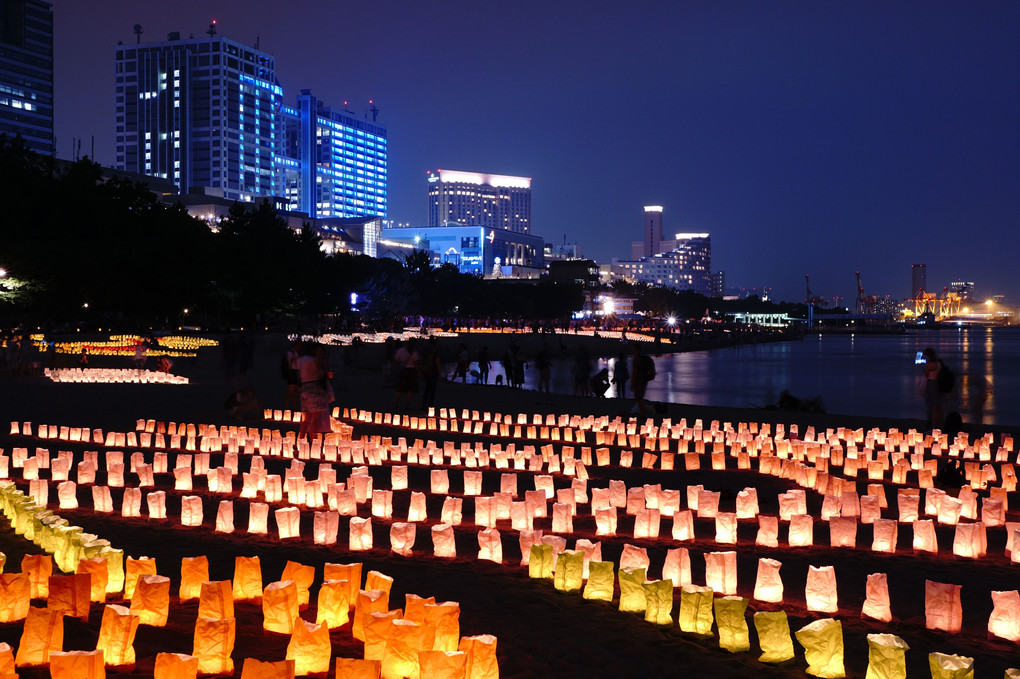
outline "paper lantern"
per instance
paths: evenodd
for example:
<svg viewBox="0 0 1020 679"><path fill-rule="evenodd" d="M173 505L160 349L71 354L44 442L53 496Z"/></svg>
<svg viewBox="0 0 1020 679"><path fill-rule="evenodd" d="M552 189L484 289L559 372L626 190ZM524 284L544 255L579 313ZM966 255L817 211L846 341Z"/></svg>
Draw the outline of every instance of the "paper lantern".
<svg viewBox="0 0 1020 679"><path fill-rule="evenodd" d="M434 555L438 558L456 558L456 546L453 527L447 524L437 524L431 527L431 532L434 550Z"/></svg>
<svg viewBox="0 0 1020 679"><path fill-rule="evenodd" d="M141 488L125 488L122 498L122 517L139 517L141 508Z"/></svg>
<svg viewBox="0 0 1020 679"><path fill-rule="evenodd" d="M313 543L319 545L336 545L339 526L339 513L334 511L318 511L313 513Z"/></svg>
<svg viewBox="0 0 1020 679"><path fill-rule="evenodd" d="M888 623L892 618L890 606L887 578L885 573L876 573L867 575L866 590L866 598L862 610L862 615Z"/></svg>
<svg viewBox="0 0 1020 679"><path fill-rule="evenodd" d="M692 585L682 585L681 590L681 597L679 613L679 626L681 631L711 637L713 620L713 592L711 588Z"/></svg>
<svg viewBox="0 0 1020 679"><path fill-rule="evenodd" d="M917 520L912 523L913 539L912 543L914 551L921 551L934 553L938 552L937 536L934 527L933 521L929 520Z"/></svg>
<svg viewBox="0 0 1020 679"><path fill-rule="evenodd" d="M715 523L716 533L715 538L716 542L724 544L736 544L737 540L737 517L736 513L720 512L715 515Z"/></svg>
<svg viewBox="0 0 1020 679"><path fill-rule="evenodd" d="M721 492L702 490L698 492L697 507L697 513L700 518L714 518L718 512L719 503L721 496Z"/></svg>
<svg viewBox="0 0 1020 679"><path fill-rule="evenodd" d="M93 506L94 512L99 512L108 513L113 511L113 506L111 493L108 486L92 486Z"/></svg>
<svg viewBox="0 0 1020 679"><path fill-rule="evenodd" d="M421 677L433 677L437 679L462 679L466 676L468 653L460 651L425 650L418 653L419 672Z"/></svg>
<svg viewBox="0 0 1020 679"><path fill-rule="evenodd" d="M170 579L164 576L156 575L141 575L136 582L136 587L131 602L130 612L139 617L139 624L157 627L165 627L168 617L170 598Z"/></svg>
<svg viewBox="0 0 1020 679"><path fill-rule="evenodd" d="M184 495L181 499L181 524L189 527L201 526L203 522L203 506L201 497Z"/></svg>
<svg viewBox="0 0 1020 679"><path fill-rule="evenodd" d="M500 533L497 529L492 528L482 530L478 534L478 542L479 546L478 559L492 561L496 563L502 563L502 549Z"/></svg>
<svg viewBox="0 0 1020 679"><path fill-rule="evenodd" d="M753 618L762 653L758 660L767 663L784 663L794 659L794 650L789 627L788 618L785 611L780 610L776 612L768 612L762 611L754 613Z"/></svg>
<svg viewBox="0 0 1020 679"><path fill-rule="evenodd" d="M208 581L201 584L200 591L198 613L198 618L221 619L234 618L234 601L230 581Z"/></svg>
<svg viewBox="0 0 1020 679"><path fill-rule="evenodd" d="M563 550L558 554L555 564L554 586L557 590L565 592L579 592L582 588L584 565L584 552L577 550Z"/></svg>
<svg viewBox="0 0 1020 679"><path fill-rule="evenodd" d="M62 651L63 641L63 616L59 613L49 609L33 607L29 609L22 628L22 633L15 659L15 667L48 666L50 653Z"/></svg>
<svg viewBox="0 0 1020 679"><path fill-rule="evenodd" d="M1003 500L988 498L984 498L982 502L981 513L981 521L985 526L992 527L1001 526L1005 525L1005 503Z"/></svg>
<svg viewBox="0 0 1020 679"><path fill-rule="evenodd" d="M857 525L857 521L855 517L843 517L835 517L829 520L830 540L830 546L836 548L841 547L856 548Z"/></svg>
<svg viewBox="0 0 1020 679"><path fill-rule="evenodd" d="M251 557L237 556L235 560L232 588L232 596L235 601L253 601L257 602L261 600L263 588L260 561L259 556Z"/></svg>
<svg viewBox="0 0 1020 679"><path fill-rule="evenodd" d="M954 633L959 633L962 626L962 606L960 596L961 585L934 582L926 579L925 584L925 606L926 628Z"/></svg>
<svg viewBox="0 0 1020 679"><path fill-rule="evenodd" d="M987 541L984 523L960 523L956 525L953 550L954 555L969 558L979 558L987 552Z"/></svg>
<svg viewBox="0 0 1020 679"><path fill-rule="evenodd" d="M127 607L116 605L106 605L104 609L96 648L104 653L105 662L107 666L126 669L132 668L135 663L134 639L140 622L140 617L132 613Z"/></svg>
<svg viewBox="0 0 1020 679"><path fill-rule="evenodd" d="M315 578L315 567L306 565L287 560L280 579L282 581L289 580L294 582L297 591L298 603L299 608L307 607L310 601L310 590Z"/></svg>
<svg viewBox="0 0 1020 679"><path fill-rule="evenodd" d="M62 615L76 618L87 621L89 616L90 594L90 575L55 575L50 577L47 607Z"/></svg>
<svg viewBox="0 0 1020 679"><path fill-rule="evenodd" d="M830 618L824 618L813 622L799 629L795 634L798 642L804 647L806 660L808 664L807 673L811 675L828 679L838 679L845 676L843 639L841 623L837 620Z"/></svg>
<svg viewBox="0 0 1020 679"><path fill-rule="evenodd" d="M393 522L390 528L390 541L391 551L399 555L407 557L412 556L412 552L416 537L416 523Z"/></svg>
<svg viewBox="0 0 1020 679"><path fill-rule="evenodd" d="M106 675L103 656L103 651L75 651L63 652L55 651L50 653L49 663L51 679L105 679Z"/></svg>
<svg viewBox="0 0 1020 679"><path fill-rule="evenodd" d="M663 579L670 579L676 589L683 585L691 583L691 566L689 553L686 548L675 548L673 549L668 549L663 563L662 574Z"/></svg>
<svg viewBox="0 0 1020 679"><path fill-rule="evenodd" d="M614 593L615 581L614 562L591 561L589 565L589 575L582 594L583 598L590 600L612 601Z"/></svg>
<svg viewBox="0 0 1020 679"><path fill-rule="evenodd" d="M75 482L71 481L65 481L57 485L57 492L59 508L64 509L75 509L79 507L76 494L77 486Z"/></svg>
<svg viewBox="0 0 1020 679"><path fill-rule="evenodd" d="M732 551L725 552L709 552L705 554L706 585L714 591L727 595L735 595L737 590L736 552Z"/></svg>
<svg viewBox="0 0 1020 679"><path fill-rule="evenodd" d="M339 679L381 679L381 660L354 659L337 657L335 663L335 676Z"/></svg>
<svg viewBox="0 0 1020 679"><path fill-rule="evenodd" d="M195 625L193 648L192 655L198 660L198 673L203 674L233 674L234 668L232 656L236 635L236 619L215 620L204 618L197 618Z"/></svg>
<svg viewBox="0 0 1020 679"><path fill-rule="evenodd" d="M296 660L290 659L279 661L262 661L252 658L245 658L242 666L241 679L293 679L296 675Z"/></svg>
<svg viewBox="0 0 1020 679"><path fill-rule="evenodd" d="M910 648L903 639L891 634L867 634L869 648L868 667L865 679L907 679L905 653Z"/></svg>
<svg viewBox="0 0 1020 679"><path fill-rule="evenodd" d="M47 554L39 555L27 554L22 557L21 570L29 579L31 599L47 599L49 592L49 581L53 571L53 561L51 556Z"/></svg>
<svg viewBox="0 0 1020 679"><path fill-rule="evenodd" d="M447 470L443 469L433 469L430 474L431 478L431 493L435 495L445 495L449 493L449 479Z"/></svg>
<svg viewBox="0 0 1020 679"><path fill-rule="evenodd" d="M1009 591L992 591L991 596L993 604L993 609L988 622L988 633L993 636L1020 643L1020 594L1017 589Z"/></svg>
<svg viewBox="0 0 1020 679"><path fill-rule="evenodd" d="M325 563L323 567L324 572L323 577L324 580L333 580L346 582L348 589L348 598L349 606L352 610L356 607L359 593L361 591L363 582L363 563L357 563L341 564L333 563Z"/></svg>
<svg viewBox="0 0 1020 679"><path fill-rule="evenodd" d="M301 676L328 672L332 651L328 626L321 624L313 624L298 618L294 624L294 629L287 647L286 659L294 661L295 665L294 670L295 674Z"/></svg>
<svg viewBox="0 0 1020 679"><path fill-rule="evenodd" d="M621 567L618 573L618 578L620 593L619 610L625 612L644 613L646 606L646 598L644 590L646 571L642 568L629 569Z"/></svg>
<svg viewBox="0 0 1020 679"><path fill-rule="evenodd" d="M179 598L181 602L191 601L199 598L203 583L209 580L209 567L208 558L203 556L183 557L181 564L181 577L179 593Z"/></svg>
<svg viewBox="0 0 1020 679"><path fill-rule="evenodd" d="M373 545L373 536L371 518L351 517L349 524L349 548L353 551L363 551L372 549Z"/></svg>
<svg viewBox="0 0 1020 679"><path fill-rule="evenodd" d="M898 539L898 522L890 519L878 519L873 524L873 539L872 550L878 552L895 553Z"/></svg>
<svg viewBox="0 0 1020 679"><path fill-rule="evenodd" d="M233 502L228 500L219 501L214 531L221 533L233 533L234 527Z"/></svg>
<svg viewBox="0 0 1020 679"><path fill-rule="evenodd" d="M659 625L672 625L673 621L671 616L673 604L673 582L667 579L662 580L644 582L645 604L645 621Z"/></svg>
<svg viewBox="0 0 1020 679"><path fill-rule="evenodd" d="M277 525L279 539L300 538L300 510L296 507L285 507L274 510L274 514Z"/></svg>
<svg viewBox="0 0 1020 679"><path fill-rule="evenodd" d="M758 516L759 510L757 491L755 488L746 488L738 493L736 499L736 515L738 519L751 519Z"/></svg>
<svg viewBox="0 0 1020 679"><path fill-rule="evenodd" d="M389 598L387 592L380 590L360 590L357 595L355 613L352 623L352 628L351 632L355 639L365 641L364 630L367 618L374 613L383 613L389 610Z"/></svg>
<svg viewBox="0 0 1020 679"><path fill-rule="evenodd" d="M324 580L319 589L316 610L316 624L324 624L330 629L340 627L349 621L350 604L348 582L339 580Z"/></svg>
<svg viewBox="0 0 1020 679"><path fill-rule="evenodd" d="M137 583L138 578L145 575L156 575L156 560L148 557L142 557L136 558L128 557L125 566L124 595L124 600L130 600L133 596Z"/></svg>
<svg viewBox="0 0 1020 679"><path fill-rule="evenodd" d="M775 516L763 515L759 514L758 519L759 527L756 538L756 544L760 546L774 548L778 547L778 525L779 519Z"/></svg>
<svg viewBox="0 0 1020 679"><path fill-rule="evenodd" d="M615 535L617 526L617 515L615 506L595 510L596 532L597 535Z"/></svg>
<svg viewBox="0 0 1020 679"><path fill-rule="evenodd" d="M539 579L539 578L552 579L554 561L552 544L537 543L531 545L529 552L529 558L528 562L529 572L529 577Z"/></svg>
<svg viewBox="0 0 1020 679"><path fill-rule="evenodd" d="M759 558L754 594L754 599L772 603L781 603L783 600L784 586L779 572L782 564L778 560L766 558Z"/></svg>
<svg viewBox="0 0 1020 679"><path fill-rule="evenodd" d="M262 503L249 503L249 519L247 532L251 534L268 534L268 521L269 505Z"/></svg>
<svg viewBox="0 0 1020 679"><path fill-rule="evenodd" d="M813 546L813 519L810 515L804 514L799 514L790 517L788 541L790 547Z"/></svg>
<svg viewBox="0 0 1020 679"><path fill-rule="evenodd" d="M932 679L974 679L973 658L934 652L929 655L929 668Z"/></svg>
<svg viewBox="0 0 1020 679"><path fill-rule="evenodd" d="M910 492L905 492L906 489L901 489L897 495L897 499L899 514L899 521L904 523L917 521L919 517L918 513L919 511L920 496L918 491Z"/></svg>
<svg viewBox="0 0 1020 679"><path fill-rule="evenodd" d="M466 636L461 639L458 650L466 653L467 657L465 679L499 679L499 672L496 652L497 638L491 635Z"/></svg>
<svg viewBox="0 0 1020 679"><path fill-rule="evenodd" d="M105 558L97 557L88 559L80 559L78 563L77 573L81 574L88 575L90 580L90 600L94 602L102 602L106 599L109 576L109 567Z"/></svg>
<svg viewBox="0 0 1020 679"><path fill-rule="evenodd" d="M298 593L296 582L290 580L272 582L266 586L262 594L263 624L263 630L284 634L292 634L294 623L299 614Z"/></svg>
<svg viewBox="0 0 1020 679"><path fill-rule="evenodd" d="M165 491L154 491L147 494L146 499L149 520L162 520L166 519L166 505L165 501L166 497Z"/></svg>
<svg viewBox="0 0 1020 679"><path fill-rule="evenodd" d="M942 497L941 503L939 501L937 519L940 524L954 525L958 523L961 516L961 512L963 504L959 499L947 495Z"/></svg>
<svg viewBox="0 0 1020 679"><path fill-rule="evenodd" d="M650 561L647 550L628 543L623 546L619 561L619 565L620 569L635 569L639 568L647 571Z"/></svg>
<svg viewBox="0 0 1020 679"><path fill-rule="evenodd" d="M421 522L427 520L427 514L426 497L424 493L413 491L411 493L407 519L410 522Z"/></svg>
<svg viewBox="0 0 1020 679"><path fill-rule="evenodd" d="M805 590L805 597L808 610L826 613L834 613L838 612L836 579L833 565L820 567L809 566Z"/></svg>
<svg viewBox="0 0 1020 679"><path fill-rule="evenodd" d="M719 636L720 647L730 652L744 652L750 650L749 632L745 617L745 613L748 603L748 599L735 596L725 596L714 599L714 610Z"/></svg>
<svg viewBox="0 0 1020 679"><path fill-rule="evenodd" d="M424 607L424 624L435 630L435 636L432 648L437 651L451 652L457 649L460 637L460 627L459 623L460 607L457 602L444 602L440 603L426 603Z"/></svg>

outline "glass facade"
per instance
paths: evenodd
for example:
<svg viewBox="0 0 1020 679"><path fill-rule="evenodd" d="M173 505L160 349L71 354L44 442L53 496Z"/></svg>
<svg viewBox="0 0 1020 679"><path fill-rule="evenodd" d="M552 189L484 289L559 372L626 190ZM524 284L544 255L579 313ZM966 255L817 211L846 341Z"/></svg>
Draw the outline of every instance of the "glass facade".
<svg viewBox="0 0 1020 679"><path fill-rule="evenodd" d="M383 228L380 243L395 241L431 252L437 264L452 263L463 273L482 275L490 274L497 265L501 267L544 268L543 250L544 240L539 237L480 226L446 226L425 228L405 227Z"/></svg>
<svg viewBox="0 0 1020 679"><path fill-rule="evenodd" d="M707 234L676 234L675 249L648 257L643 257L635 261L620 261L613 264L612 268L613 272L631 281L663 286L683 290L690 290L709 296L714 293L713 278L711 271L711 237Z"/></svg>
<svg viewBox="0 0 1020 679"><path fill-rule="evenodd" d="M36 0L0 0L0 134L5 134L12 138L21 135L28 149L47 155L55 155L53 125L53 18L52 7L49 3Z"/></svg>
<svg viewBox="0 0 1020 679"><path fill-rule="evenodd" d="M221 190L225 199L250 201L259 196L277 196L275 161L277 115L283 92L276 80L274 58L266 53L219 36L182 40L173 32L165 42L118 46L116 52L116 168L174 181L183 194L196 187L210 187Z"/></svg>
<svg viewBox="0 0 1020 679"><path fill-rule="evenodd" d="M429 171L428 180L428 226L478 225L492 229L501 229L526 234L531 234L531 191L529 178L444 170Z"/></svg>
<svg viewBox="0 0 1020 679"><path fill-rule="evenodd" d="M385 126L344 109L338 109L324 105L307 90L302 90L296 107L282 106L279 117L280 133L277 149L278 161L278 183L290 209L305 212L315 218L385 216L387 209L387 131Z"/></svg>

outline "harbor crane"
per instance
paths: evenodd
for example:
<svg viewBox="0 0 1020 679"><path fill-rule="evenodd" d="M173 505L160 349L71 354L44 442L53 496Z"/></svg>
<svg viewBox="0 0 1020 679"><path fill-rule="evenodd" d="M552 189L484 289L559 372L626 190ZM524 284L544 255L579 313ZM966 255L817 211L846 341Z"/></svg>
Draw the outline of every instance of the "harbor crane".
<svg viewBox="0 0 1020 679"><path fill-rule="evenodd" d="M871 314L875 313L877 302L876 296L866 296L862 283L860 271L856 271L857 289L857 295L855 303L855 314Z"/></svg>

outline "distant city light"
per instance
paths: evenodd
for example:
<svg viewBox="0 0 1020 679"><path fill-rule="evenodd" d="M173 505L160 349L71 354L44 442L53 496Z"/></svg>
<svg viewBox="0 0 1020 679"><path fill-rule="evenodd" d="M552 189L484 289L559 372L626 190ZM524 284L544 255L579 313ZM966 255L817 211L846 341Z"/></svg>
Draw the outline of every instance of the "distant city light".
<svg viewBox="0 0 1020 679"><path fill-rule="evenodd" d="M644 206L644 212L656 212L660 213L664 211L662 206L650 205L652 206Z"/></svg>
<svg viewBox="0 0 1020 679"><path fill-rule="evenodd" d="M668 325L671 326L675 326L677 319L675 316L671 315L669 316L668 316L666 320Z"/></svg>

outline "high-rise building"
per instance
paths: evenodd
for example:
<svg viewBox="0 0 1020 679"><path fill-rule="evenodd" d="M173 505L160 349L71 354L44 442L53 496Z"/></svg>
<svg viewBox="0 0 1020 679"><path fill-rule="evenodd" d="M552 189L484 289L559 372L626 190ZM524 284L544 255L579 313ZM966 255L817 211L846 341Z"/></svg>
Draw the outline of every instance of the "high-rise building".
<svg viewBox="0 0 1020 679"><path fill-rule="evenodd" d="M346 110L326 106L306 89L299 94L297 107L283 106L280 110L278 136L278 177L280 190L290 209L308 213L312 217L383 217L387 211L387 130L385 126Z"/></svg>
<svg viewBox="0 0 1020 679"><path fill-rule="evenodd" d="M677 233L673 241L663 241L668 245L673 246L671 250L630 261L614 261L611 270L613 274L619 275L631 281L674 288L681 290L691 290L710 297L715 293L711 268L711 242L709 233Z"/></svg>
<svg viewBox="0 0 1020 679"><path fill-rule="evenodd" d="M53 15L51 3L36 0L0 0L0 133L12 138L21 135L27 149L47 155L55 155L53 116Z"/></svg>
<svg viewBox="0 0 1020 679"><path fill-rule="evenodd" d="M179 32L170 33L165 42L119 45L116 50L116 168L171 180L185 193L196 187L216 188L226 199L246 201L276 195L275 163L277 115L283 92L276 80L273 55L215 34L213 25L207 37L181 39Z"/></svg>
<svg viewBox="0 0 1020 679"><path fill-rule="evenodd" d="M663 230L662 229L662 214L663 210L662 206L644 206L644 256L649 257L660 252L661 248Z"/></svg>
<svg viewBox="0 0 1020 679"><path fill-rule="evenodd" d="M490 229L502 229L525 234L531 234L531 178L446 170L442 169L428 172L428 210L427 225L431 227L456 225L469 226L483 226Z"/></svg>
<svg viewBox="0 0 1020 679"><path fill-rule="evenodd" d="M911 298L919 298L919 293L928 291L926 276L926 264L913 264L911 267Z"/></svg>

